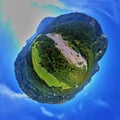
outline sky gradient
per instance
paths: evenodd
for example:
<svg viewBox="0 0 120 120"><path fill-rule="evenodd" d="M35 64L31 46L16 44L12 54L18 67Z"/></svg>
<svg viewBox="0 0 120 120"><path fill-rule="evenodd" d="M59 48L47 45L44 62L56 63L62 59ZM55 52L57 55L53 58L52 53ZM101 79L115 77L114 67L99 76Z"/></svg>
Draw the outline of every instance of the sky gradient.
<svg viewBox="0 0 120 120"><path fill-rule="evenodd" d="M120 32L120 6L119 8L120 0L76 0L78 1L70 0L49 0L49 2L46 0L42 1L38 0L19 0L0 0L0 57L1 55L0 64L0 107L1 105L0 114L0 120L62 120L120 120L120 63L119 65L120 57L119 53L120 49L120 42L119 38ZM25 44L26 40L31 38L36 31L37 27L42 19L46 16L57 16L61 14L69 13L72 12L81 12L89 15L93 17L98 20L102 27L103 31L106 35L108 39L108 48L104 56L99 63L100 67L100 71L96 73L93 77L91 82L73 99L65 104L57 105L42 104L37 102L30 99L23 93L19 87L14 74L14 62L18 53L22 48Z"/></svg>

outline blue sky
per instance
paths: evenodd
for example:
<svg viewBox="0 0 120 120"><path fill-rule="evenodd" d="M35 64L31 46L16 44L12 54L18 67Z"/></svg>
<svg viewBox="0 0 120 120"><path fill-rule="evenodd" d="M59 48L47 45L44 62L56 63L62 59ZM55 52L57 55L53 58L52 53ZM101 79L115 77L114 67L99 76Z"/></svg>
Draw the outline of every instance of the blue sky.
<svg viewBox="0 0 120 120"><path fill-rule="evenodd" d="M0 0L0 57L1 55L0 64L0 116L0 120L62 120L120 120L120 63L119 65L120 57L119 53L120 49L120 43L119 39L120 31L119 25L120 27L120 6L119 8L120 0L76 0L78 1L70 0L49 0L49 2L46 0L42 1L38 0L23 0L19 1L15 0L7 1L9 0ZM38 103L30 99L21 91L15 78L14 71L14 61L17 55L21 49L25 44L26 39L29 39L35 32L41 20L46 16L56 16L62 14L68 13L71 12L82 12L87 14L97 19L101 26L109 41L108 48L103 58L99 61L100 67L100 71L94 75L91 82L72 100L64 104L60 105L54 105L44 104Z"/></svg>

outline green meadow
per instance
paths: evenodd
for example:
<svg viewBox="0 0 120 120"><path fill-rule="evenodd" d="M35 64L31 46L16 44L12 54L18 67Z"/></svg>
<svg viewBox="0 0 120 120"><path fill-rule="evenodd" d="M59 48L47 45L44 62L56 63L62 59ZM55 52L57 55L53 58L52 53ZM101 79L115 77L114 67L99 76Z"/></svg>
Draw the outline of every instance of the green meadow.
<svg viewBox="0 0 120 120"><path fill-rule="evenodd" d="M36 46L38 42L34 42L36 43L33 43L32 50L32 61L34 69L38 76L43 80L44 80L49 87L59 87L63 89L61 90L68 89L71 87L69 85L63 82L58 81L54 76L50 74L39 64L41 60L41 58L40 57L37 49Z"/></svg>

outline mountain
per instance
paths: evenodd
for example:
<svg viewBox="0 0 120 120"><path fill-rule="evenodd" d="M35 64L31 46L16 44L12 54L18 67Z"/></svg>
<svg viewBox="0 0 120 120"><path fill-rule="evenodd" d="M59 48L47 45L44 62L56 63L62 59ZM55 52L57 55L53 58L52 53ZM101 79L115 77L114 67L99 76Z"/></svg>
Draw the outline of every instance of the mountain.
<svg viewBox="0 0 120 120"><path fill-rule="evenodd" d="M52 17L47 17L43 19L39 25L36 32L38 33L36 34L40 34L44 29L45 28L52 22L54 18Z"/></svg>
<svg viewBox="0 0 120 120"><path fill-rule="evenodd" d="M39 102L46 103L56 104L63 103L71 99L79 92L83 89L86 84L90 81L92 76L99 70L98 61L101 59L105 52L107 47L107 39L102 30L98 22L93 18L84 14L78 13L71 13L69 14L62 15L55 18L51 17L48 17L42 20L36 31L36 33L33 39L29 40L26 45L21 51L16 59L15 64L15 74L18 82L22 90L31 98Z"/></svg>

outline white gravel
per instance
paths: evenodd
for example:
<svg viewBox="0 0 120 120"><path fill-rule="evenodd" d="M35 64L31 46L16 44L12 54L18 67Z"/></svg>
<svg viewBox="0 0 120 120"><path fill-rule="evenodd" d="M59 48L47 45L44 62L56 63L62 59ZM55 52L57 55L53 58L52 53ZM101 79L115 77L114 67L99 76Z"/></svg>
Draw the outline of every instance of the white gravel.
<svg viewBox="0 0 120 120"><path fill-rule="evenodd" d="M76 52L75 50L68 46L68 45L67 41L63 40L61 36L59 34L55 34L54 33L50 34L46 34L48 35L46 36L50 38L55 42L56 46L66 58L66 59L74 64L78 67L83 67L83 65L85 65L87 69L87 62L84 57L83 58L81 54ZM78 63L82 62L82 64L81 65Z"/></svg>

